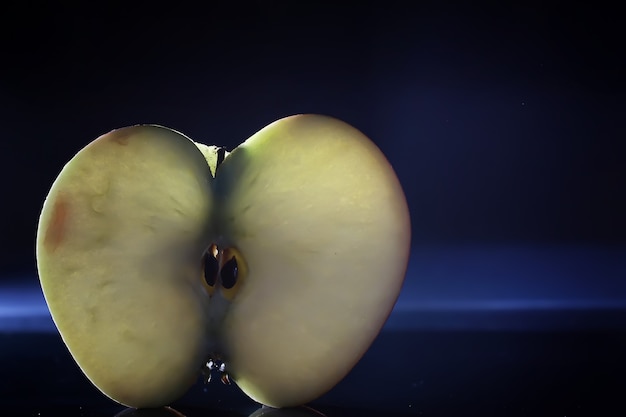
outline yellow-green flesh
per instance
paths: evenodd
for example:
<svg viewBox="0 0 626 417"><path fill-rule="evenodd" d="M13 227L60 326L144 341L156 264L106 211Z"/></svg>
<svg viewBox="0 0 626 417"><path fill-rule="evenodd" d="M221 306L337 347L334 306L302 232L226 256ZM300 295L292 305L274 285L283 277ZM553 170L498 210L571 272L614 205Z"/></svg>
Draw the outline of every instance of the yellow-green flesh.
<svg viewBox="0 0 626 417"><path fill-rule="evenodd" d="M283 118L260 131L233 151L220 166L213 180L202 153L186 138L176 132L151 126L125 128L101 137L78 154L62 171L45 203L39 227L37 253L41 281L53 318L77 363L98 388L117 401L136 407L164 405L181 395L194 380L208 352L208 296L201 284L202 253L210 243L236 248L245 259L248 271L222 323L220 346L230 374L245 393L263 404L280 407L304 404L329 390L352 368L378 334L398 295L406 268L410 236L409 218L405 198L394 172L378 148L360 132L337 119L308 115ZM124 145L114 138L126 131Z"/></svg>
<svg viewBox="0 0 626 417"><path fill-rule="evenodd" d="M99 138L78 153L64 168L54 184L43 207L37 238L37 257L40 280L52 316L69 350L89 379L108 396L126 405L146 407L167 404L182 395L197 378L199 365L206 355L205 333L208 299L199 278L201 266L198 260L207 244L206 225L213 208L209 182L211 178L206 162L190 140L173 131L152 126L119 129Z"/></svg>
<svg viewBox="0 0 626 417"><path fill-rule="evenodd" d="M261 403L276 406L298 405L314 399L334 386L355 364L378 334L398 295L406 268L410 234L408 211L400 185L390 165L376 146L357 130L339 120L318 116L296 116L273 123L236 148L219 169L215 184L220 205L218 215L219 234L224 236L245 255L249 270L249 276L226 318L229 361L238 385L250 396Z"/></svg>

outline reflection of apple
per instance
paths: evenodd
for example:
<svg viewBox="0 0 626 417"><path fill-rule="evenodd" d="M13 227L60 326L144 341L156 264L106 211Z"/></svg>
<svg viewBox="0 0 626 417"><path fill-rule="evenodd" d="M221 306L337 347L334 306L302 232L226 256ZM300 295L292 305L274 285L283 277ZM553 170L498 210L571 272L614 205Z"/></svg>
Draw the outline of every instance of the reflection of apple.
<svg viewBox="0 0 626 417"><path fill-rule="evenodd" d="M168 404L183 394L194 381L209 359L226 367L226 371L243 391L258 402L275 407L298 405L314 399L333 387L355 364L377 335L398 296L408 260L410 229L407 203L393 170L378 148L359 131L336 119L314 115L300 115L281 119L258 132L229 154L218 148L197 144L171 129L148 125L122 128L103 135L84 148L65 166L50 190L40 217L37 240L38 269L45 298L64 342L85 374L102 392L120 403L135 407L152 407Z"/></svg>
<svg viewBox="0 0 626 417"><path fill-rule="evenodd" d="M323 413L311 408L303 406L291 408L287 408L279 409L263 406L248 416L251 417L326 417ZM139 409L128 408L118 413L113 417L186 417L182 413L169 407L161 407L157 408ZM210 415L223 415L218 411L214 411ZM226 415L232 415L231 412Z"/></svg>
<svg viewBox="0 0 626 417"><path fill-rule="evenodd" d="M118 413L113 417L185 417L185 415L169 407L158 407L160 408L136 409L132 408L128 408Z"/></svg>
<svg viewBox="0 0 626 417"><path fill-rule="evenodd" d="M326 417L323 413L311 408L303 406L291 408L277 409L263 406L248 416L251 417Z"/></svg>

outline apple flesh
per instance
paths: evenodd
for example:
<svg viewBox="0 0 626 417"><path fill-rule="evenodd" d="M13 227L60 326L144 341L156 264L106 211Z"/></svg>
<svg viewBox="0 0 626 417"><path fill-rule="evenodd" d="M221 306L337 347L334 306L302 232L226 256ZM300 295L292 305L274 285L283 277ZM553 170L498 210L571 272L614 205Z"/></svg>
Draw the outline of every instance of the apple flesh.
<svg viewBox="0 0 626 417"><path fill-rule="evenodd" d="M378 334L398 297L406 269L410 242L410 222L404 194L391 166L377 147L359 131L339 120L319 115L290 116L270 124L228 154L218 148L197 144L178 132L151 124L122 128L103 135L81 150L60 172L44 204L37 234L37 260L41 285L55 324L70 352L87 377L107 396L130 407L154 407L168 404L180 397L197 379L209 357L219 359L238 386L254 400L276 408L304 404L329 390L350 371Z"/></svg>

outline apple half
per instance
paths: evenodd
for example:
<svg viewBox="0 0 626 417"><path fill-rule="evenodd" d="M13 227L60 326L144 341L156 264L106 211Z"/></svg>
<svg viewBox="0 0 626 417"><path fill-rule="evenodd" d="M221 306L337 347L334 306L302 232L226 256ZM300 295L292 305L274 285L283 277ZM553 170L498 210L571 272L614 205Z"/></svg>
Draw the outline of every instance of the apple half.
<svg viewBox="0 0 626 417"><path fill-rule="evenodd" d="M379 333L398 296L406 270L410 243L410 221L405 197L393 169L379 149L359 131L340 120L318 115L295 115L271 123L229 153L217 147L198 144L175 130L153 125L139 125L115 130L94 140L68 162L52 186L43 206L37 233L37 262L41 286L53 319L72 356L90 381L103 393L123 405L140 408L166 405L183 395L209 365L218 364L225 380L229 377L251 398L270 407L301 405L327 392L349 372Z"/></svg>

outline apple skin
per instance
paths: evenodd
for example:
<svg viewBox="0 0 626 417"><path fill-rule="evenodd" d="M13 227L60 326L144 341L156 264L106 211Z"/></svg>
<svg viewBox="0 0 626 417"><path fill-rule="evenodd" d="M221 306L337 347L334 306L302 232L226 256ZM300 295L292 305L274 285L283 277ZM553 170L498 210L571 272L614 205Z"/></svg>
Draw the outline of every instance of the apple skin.
<svg viewBox="0 0 626 417"><path fill-rule="evenodd" d="M214 148L195 143L180 133L163 127L144 125L119 129L102 136L80 151L62 170L44 203L37 236L37 262L44 295L61 336L83 372L107 396L130 407L155 407L172 403L195 382L208 354L218 353L235 383L254 400L276 408L303 404L327 392L349 372L379 333L399 294L406 269L410 244L410 220L406 200L396 175L380 150L362 133L340 120L318 115L296 115L272 123L228 154L218 168ZM235 252L242 265L235 290L207 289L203 275L202 258L211 244Z"/></svg>

